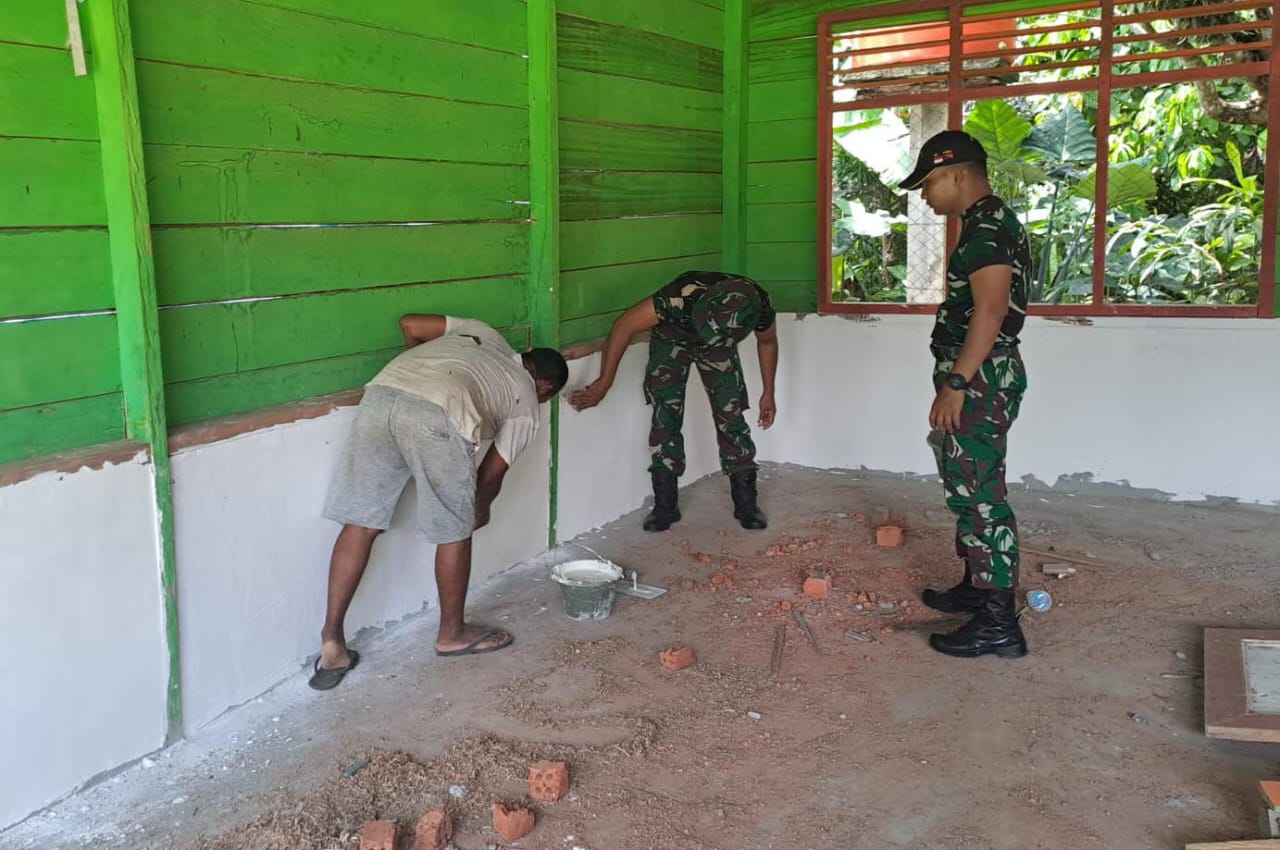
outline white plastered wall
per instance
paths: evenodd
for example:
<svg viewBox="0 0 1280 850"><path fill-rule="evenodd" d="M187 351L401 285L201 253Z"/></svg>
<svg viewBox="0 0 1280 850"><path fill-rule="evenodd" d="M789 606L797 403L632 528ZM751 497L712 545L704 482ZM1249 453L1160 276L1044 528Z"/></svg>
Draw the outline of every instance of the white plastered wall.
<svg viewBox="0 0 1280 850"><path fill-rule="evenodd" d="M70 473L52 471L0 489L0 638L4 668L0 702L0 829L60 797L94 776L159 748L164 743L167 655L162 614L157 527L151 465L140 456L126 462Z"/></svg>
<svg viewBox="0 0 1280 850"><path fill-rule="evenodd" d="M184 715L187 731L192 731L229 708L258 695L286 676L298 674L303 661L318 650L325 603L328 561L339 526L321 516L325 493L355 413L349 406L322 417L270 428L178 452L173 459ZM432 546L415 533L412 522L417 498L411 483L398 507L390 530L380 536L346 622L348 640L364 627L380 626L437 605ZM535 441L510 469L488 526L474 537L472 585L545 549L547 534L550 443L545 423Z"/></svg>

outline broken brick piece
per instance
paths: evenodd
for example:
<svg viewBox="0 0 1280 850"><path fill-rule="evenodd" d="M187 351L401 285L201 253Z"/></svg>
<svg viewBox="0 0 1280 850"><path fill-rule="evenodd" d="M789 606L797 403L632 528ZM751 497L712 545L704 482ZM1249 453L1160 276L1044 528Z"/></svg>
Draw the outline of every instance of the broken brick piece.
<svg viewBox="0 0 1280 850"><path fill-rule="evenodd" d="M786 612L792 610L792 603L788 601L782 601L778 603L778 607L779 611Z"/></svg>
<svg viewBox="0 0 1280 850"><path fill-rule="evenodd" d="M567 793L569 786L569 777L567 766L562 762L541 761L533 764L530 768L528 782L530 796L537 800L544 802L555 802Z"/></svg>
<svg viewBox="0 0 1280 850"><path fill-rule="evenodd" d="M1266 780L1259 783L1261 793L1268 808L1280 808L1280 781L1274 780Z"/></svg>
<svg viewBox="0 0 1280 850"><path fill-rule="evenodd" d="M737 566L736 562L730 560L721 562L721 570L727 572L731 572L735 570Z"/></svg>
<svg viewBox="0 0 1280 850"><path fill-rule="evenodd" d="M373 820L365 823L361 833L360 850L396 850L397 842L397 830L396 825L393 821L379 820Z"/></svg>
<svg viewBox="0 0 1280 850"><path fill-rule="evenodd" d="M710 577L710 587L714 590L733 587L734 583L733 579L723 572L717 572Z"/></svg>
<svg viewBox="0 0 1280 850"><path fill-rule="evenodd" d="M660 653L660 663L665 667L672 670L682 670L694 664L695 660L694 653L685 645L675 645Z"/></svg>
<svg viewBox="0 0 1280 850"><path fill-rule="evenodd" d="M450 842L453 831L452 821L448 814L442 810L437 809L428 812L421 817L416 826L414 850L443 850Z"/></svg>
<svg viewBox="0 0 1280 850"><path fill-rule="evenodd" d="M814 599L826 599L830 593L831 587L831 579L828 573L822 572L814 572L805 581L803 587L803 593L807 596Z"/></svg>
<svg viewBox="0 0 1280 850"><path fill-rule="evenodd" d="M707 553L697 553L695 556L695 560L702 565L709 565L712 563L712 559Z"/></svg>
<svg viewBox="0 0 1280 850"><path fill-rule="evenodd" d="M903 542L903 531L901 527L889 525L884 525L877 528L877 545L882 548L896 548L901 546Z"/></svg>
<svg viewBox="0 0 1280 850"><path fill-rule="evenodd" d="M531 810L518 806L508 807L501 803L495 803L492 810L494 827L503 838L508 841L514 841L530 833L535 825L535 815Z"/></svg>

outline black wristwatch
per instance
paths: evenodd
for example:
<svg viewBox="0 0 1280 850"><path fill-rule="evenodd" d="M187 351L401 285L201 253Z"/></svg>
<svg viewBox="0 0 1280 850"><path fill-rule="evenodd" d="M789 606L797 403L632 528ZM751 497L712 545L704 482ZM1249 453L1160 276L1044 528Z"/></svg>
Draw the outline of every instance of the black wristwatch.
<svg viewBox="0 0 1280 850"><path fill-rule="evenodd" d="M960 391L966 391L969 387L969 382L962 374L955 372L947 374L945 381L946 385L953 390Z"/></svg>

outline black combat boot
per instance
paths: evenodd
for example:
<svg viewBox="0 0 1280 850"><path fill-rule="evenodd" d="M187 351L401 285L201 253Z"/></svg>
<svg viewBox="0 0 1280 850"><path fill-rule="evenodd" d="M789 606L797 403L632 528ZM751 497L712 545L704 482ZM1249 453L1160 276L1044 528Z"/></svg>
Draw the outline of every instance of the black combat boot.
<svg viewBox="0 0 1280 850"><path fill-rule="evenodd" d="M643 527L645 531L664 531L682 518L678 506L678 479L670 470L651 470L651 479L654 496L654 509L644 518Z"/></svg>
<svg viewBox="0 0 1280 850"><path fill-rule="evenodd" d="M743 528L756 530L767 528L767 519L757 506L757 470L751 469L730 474L731 493L735 508L734 515L740 522Z"/></svg>
<svg viewBox="0 0 1280 850"><path fill-rule="evenodd" d="M975 617L969 622L949 634L932 634L928 643L937 651L950 656L966 658L978 657L987 654L994 654L1002 658L1017 658L1025 656L1028 651L1025 638L1020 628L1016 611L1016 598L1014 590L976 590L982 597L982 604Z"/></svg>
<svg viewBox="0 0 1280 850"><path fill-rule="evenodd" d="M925 605L935 610L946 613L977 613L983 605L983 593L972 586L972 573L966 561L965 575L961 582L946 591L938 591L931 588L923 591L921 598Z"/></svg>

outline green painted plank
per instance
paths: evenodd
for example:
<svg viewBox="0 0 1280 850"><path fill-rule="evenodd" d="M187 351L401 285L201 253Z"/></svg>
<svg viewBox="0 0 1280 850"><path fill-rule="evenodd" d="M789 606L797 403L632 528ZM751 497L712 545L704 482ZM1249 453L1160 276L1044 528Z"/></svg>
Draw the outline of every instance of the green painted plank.
<svg viewBox="0 0 1280 850"><path fill-rule="evenodd" d="M752 41L771 39L791 38L812 35L816 32L818 15L827 12L848 10L876 5L886 0L751 0L750 37Z"/></svg>
<svg viewBox="0 0 1280 850"><path fill-rule="evenodd" d="M752 123L748 125L748 162L754 162L803 159L817 156L817 121L811 117L786 120Z"/></svg>
<svg viewBox="0 0 1280 850"><path fill-rule="evenodd" d="M759 163L749 164L747 170L747 199L749 204L758 204L815 201L817 194L817 165L815 159L802 161Z"/></svg>
<svg viewBox="0 0 1280 850"><path fill-rule="evenodd" d="M718 131L721 127L722 102L719 94L646 81L573 70L561 66L558 75L561 117L581 120L615 122Z"/></svg>
<svg viewBox="0 0 1280 850"><path fill-rule="evenodd" d="M600 73L627 78L646 80L703 91L720 92L722 85L722 59L720 50L695 45L644 32L561 14L558 18L558 49L560 66L564 68Z"/></svg>
<svg viewBox="0 0 1280 850"><path fill-rule="evenodd" d="M99 146L97 142L17 139L0 139L0 227L43 227L105 225L106 215L102 184Z"/></svg>
<svg viewBox="0 0 1280 850"><path fill-rule="evenodd" d="M714 253L568 272L562 276L562 317L570 320L612 311L619 311L650 295L685 271L717 269L721 263L718 249Z"/></svg>
<svg viewBox="0 0 1280 850"><path fill-rule="evenodd" d="M722 243L723 265L725 269L740 272L744 266L746 237L745 172L747 157L748 90L747 69L747 22L749 11L747 0L731 0L725 15L723 76L724 110L722 149L722 210L723 220Z"/></svg>
<svg viewBox="0 0 1280 850"><path fill-rule="evenodd" d="M817 91L816 74L810 78L774 83L759 83L751 85L749 91L749 114L751 122L761 122L803 118L817 119Z"/></svg>
<svg viewBox="0 0 1280 850"><path fill-rule="evenodd" d="M92 79L86 77L78 78L69 72L69 60L66 52L45 48L0 43L0 135L92 140L98 138Z"/></svg>
<svg viewBox="0 0 1280 850"><path fill-rule="evenodd" d="M777 242L817 242L817 206L815 202L795 203L752 205L748 207L748 243Z"/></svg>
<svg viewBox="0 0 1280 850"><path fill-rule="evenodd" d="M6 41L49 46L65 50L68 36L65 3L50 2L46 0L5 0L0 5L0 38ZM70 70L72 66L69 52L64 52L65 69Z"/></svg>
<svg viewBox="0 0 1280 850"><path fill-rule="evenodd" d="M803 280L801 281L757 281L769 292L775 309L781 312L816 312L818 308L818 284L816 280Z"/></svg>
<svg viewBox="0 0 1280 850"><path fill-rule="evenodd" d="M528 168L510 165L481 165L270 152L208 149L147 145L146 156L153 220L158 224L391 222L475 219L509 219L524 212L528 196Z"/></svg>
<svg viewBox="0 0 1280 850"><path fill-rule="evenodd" d="M776 82L801 79L817 79L817 40L815 35L807 38L776 41L752 42L749 52L749 78L752 83Z"/></svg>
<svg viewBox="0 0 1280 850"><path fill-rule="evenodd" d="M526 62L521 56L439 41L248 2L207 2L203 0L134 0L136 53L142 59L227 69L478 102L524 106L526 101Z"/></svg>
<svg viewBox="0 0 1280 850"><path fill-rule="evenodd" d="M8 409L117 392L121 389L115 315L55 319L7 324L0 331L0 405Z"/></svg>
<svg viewBox="0 0 1280 850"><path fill-rule="evenodd" d="M408 283L523 274L530 246L528 222L513 222L403 226L292 228L234 228L203 227L155 230L153 237L160 303L166 305L386 286Z"/></svg>
<svg viewBox="0 0 1280 850"><path fill-rule="evenodd" d="M562 228L562 269L572 270L616 264L709 253L718 251L721 234L721 216L714 214L701 214L637 218L594 220L566 222Z"/></svg>
<svg viewBox="0 0 1280 850"><path fill-rule="evenodd" d="M485 47L519 55L525 51L526 27L524 4L521 0L430 0L429 4L418 0L379 0L375 4L363 0L254 0L259 3L405 33Z"/></svg>
<svg viewBox="0 0 1280 850"><path fill-rule="evenodd" d="M171 383L386 348L395 344L401 335L396 320L404 312L434 312L477 317L502 328L527 322L527 278L518 277L323 294L245 303L199 305L161 310L160 319L165 374Z"/></svg>
<svg viewBox="0 0 1280 850"><path fill-rule="evenodd" d="M721 164L721 133L672 128L593 123L562 119L560 123L560 166L569 169L666 170L720 172Z"/></svg>
<svg viewBox="0 0 1280 850"><path fill-rule="evenodd" d="M567 171L561 174L562 196L562 216L564 220L576 220L677 213L719 212L721 203L721 179L719 174L649 172L589 172Z"/></svg>
<svg viewBox="0 0 1280 850"><path fill-rule="evenodd" d="M724 9L716 9L691 0L647 0L643 3L629 3L616 0L560 0L558 8L561 13L648 32L718 50L722 49Z"/></svg>
<svg viewBox="0 0 1280 850"><path fill-rule="evenodd" d="M238 148L496 163L524 164L528 157L528 115L523 109L336 87L324 84L255 77L222 71L143 62L138 69L146 139L149 144L190 144Z"/></svg>
<svg viewBox="0 0 1280 850"><path fill-rule="evenodd" d="M114 301L110 271L109 243L105 230L0 231L0 318L97 311L112 308Z"/></svg>
<svg viewBox="0 0 1280 850"><path fill-rule="evenodd" d="M747 247L747 275L755 279L762 280L817 280L818 247L814 241L790 243L749 243Z"/></svg>
<svg viewBox="0 0 1280 850"><path fill-rule="evenodd" d="M567 346L592 340L601 339L607 335L618 312L611 312L597 316L585 317L562 322L561 329L562 345Z"/></svg>
<svg viewBox="0 0 1280 850"><path fill-rule="evenodd" d="M360 387L372 379L384 365L404 350L402 345L372 351L168 385L167 392L169 421L176 426L259 409L311 397ZM518 352L529 348L529 332L526 326L504 329L502 334Z"/></svg>
<svg viewBox="0 0 1280 850"><path fill-rule="evenodd" d="M4 463L124 439L124 415L122 393L40 405L14 410L0 411L0 463Z"/></svg>

